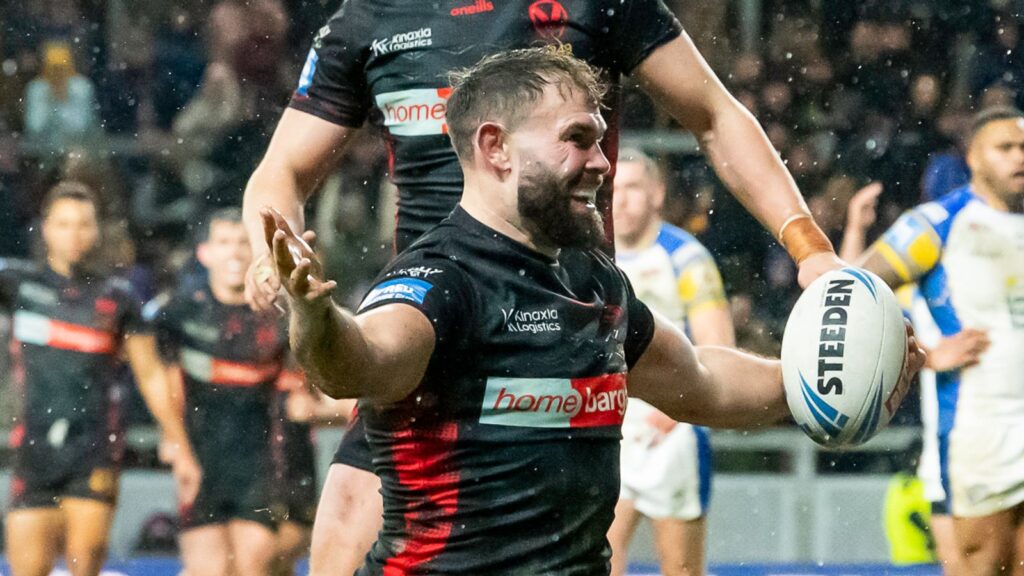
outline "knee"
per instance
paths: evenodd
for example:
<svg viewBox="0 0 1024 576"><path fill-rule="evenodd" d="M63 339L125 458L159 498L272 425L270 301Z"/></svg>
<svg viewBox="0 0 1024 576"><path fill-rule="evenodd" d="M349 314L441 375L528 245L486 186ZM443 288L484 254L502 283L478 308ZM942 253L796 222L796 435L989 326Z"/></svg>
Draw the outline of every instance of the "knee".
<svg viewBox="0 0 1024 576"><path fill-rule="evenodd" d="M703 566L696 562L691 562L683 560L666 563L662 563L662 573L666 576L703 576L704 573Z"/></svg>
<svg viewBox="0 0 1024 576"><path fill-rule="evenodd" d="M69 571L76 576L84 574L97 574L99 570L106 558L108 550L107 542L95 542L91 543L69 543L66 553L68 566Z"/></svg>

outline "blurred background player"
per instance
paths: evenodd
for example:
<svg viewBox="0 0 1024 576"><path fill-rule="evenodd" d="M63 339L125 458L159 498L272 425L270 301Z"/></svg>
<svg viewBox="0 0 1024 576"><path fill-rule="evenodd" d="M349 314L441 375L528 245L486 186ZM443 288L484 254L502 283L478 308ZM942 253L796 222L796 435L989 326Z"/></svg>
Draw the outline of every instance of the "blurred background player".
<svg viewBox="0 0 1024 576"><path fill-rule="evenodd" d="M607 103L609 130L602 147L613 166L617 157L620 77L628 73L653 99L698 140L719 177L747 209L784 245L798 265L800 285L805 285L822 273L840 266L829 241L813 221L794 182L755 119L722 85L662 0L576 2L568 9L560 2L504 2L469 12L439 10L433 5L410 1L384 8L372 1L350 0L316 35L296 92L275 131L266 155L249 181L244 200L246 224L253 242L255 261L247 277L247 297L256 309L270 308L280 285L268 260L258 210L265 205L275 207L297 232L305 229L302 207L342 156L353 132L368 119L385 132L392 176L400 194L395 243L398 252L450 213L462 191L462 177L445 125L446 71L475 64L483 55L506 49L553 42L601 69L614 88ZM313 536L311 570L315 573L346 573L359 565L381 522L380 481L373 475L359 418L341 444L323 488ZM610 226L611 178L596 199L606 226Z"/></svg>
<svg viewBox="0 0 1024 576"><path fill-rule="evenodd" d="M193 502L180 505L180 549L185 571L190 576L223 575L268 575L277 552L276 521L272 511L271 417L277 379L281 376L287 354L287 335L282 319L275 315L260 315L247 308L244 298L244 277L251 260L251 250L239 209L227 208L211 213L205 225L205 234L195 253L208 273L208 282L191 289L186 286L164 301L156 300L146 314L151 315L162 353L172 367L179 369L184 387L184 423L204 474L199 491Z"/></svg>
<svg viewBox="0 0 1024 576"><path fill-rule="evenodd" d="M965 328L945 338L932 316L932 312L917 283L903 285L895 291L902 308L913 324L916 338L927 352L926 365L919 374L922 437L917 465L917 476L920 480L924 498L930 503L929 527L936 554L945 574L959 574L959 557L953 531L953 522L947 502L939 427L938 373L954 371L976 364L989 344L986 332L971 328ZM866 236L876 220L876 204L883 189L879 183L871 183L855 193L849 203L840 253L844 260L855 261L864 253Z"/></svg>
<svg viewBox="0 0 1024 576"><path fill-rule="evenodd" d="M179 422L173 416L170 385L159 365L155 341L141 320L140 307L125 281L112 277L97 256L101 226L96 199L89 187L73 182L63 182L52 188L43 202L42 236L44 252L43 262L0 261L0 301L14 315L13 345L23 390L23 413L12 434L15 456L10 512L6 515L6 555L14 576L41 576L49 574L63 546L69 572L77 576L98 574L106 556L108 535L118 494L119 461L124 444L117 403L122 391L114 389L114 373L122 352L127 356L143 394L169 441L176 444L175 471L184 498L193 498L199 473Z"/></svg>
<svg viewBox="0 0 1024 576"><path fill-rule="evenodd" d="M675 421L641 400L633 399L629 404L623 426L621 465L622 490L608 538L612 547L612 575L619 576L626 574L629 542L643 516L652 520L663 575L704 574L705 517L710 496L712 464L707 429ZM708 251L687 232L661 220L666 191L663 174L657 163L637 149L621 150L614 182L613 210L617 264L628 276L639 299L685 330L696 345L735 346L735 342L728 302L717 267Z"/></svg>
<svg viewBox="0 0 1024 576"><path fill-rule="evenodd" d="M979 330L985 336L972 338L978 362L972 367L937 373L940 455L946 493L952 516L960 568L964 574L991 574L1020 569L1016 550L1024 550L1024 531L1020 523L1024 491L1024 359L1019 352L1024 344L1024 114L1012 108L994 108L981 112L974 120L968 141L967 161L972 173L970 184L935 201L924 204L902 216L862 257L865 267L881 275L892 287L917 280L931 313L944 337L952 337L967 329Z"/></svg>

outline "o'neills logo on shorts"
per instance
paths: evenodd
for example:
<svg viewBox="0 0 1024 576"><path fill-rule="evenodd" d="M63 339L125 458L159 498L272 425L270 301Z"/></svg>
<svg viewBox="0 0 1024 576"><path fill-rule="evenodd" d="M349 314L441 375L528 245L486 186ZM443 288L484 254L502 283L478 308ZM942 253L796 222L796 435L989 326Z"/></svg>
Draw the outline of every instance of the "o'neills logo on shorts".
<svg viewBox="0 0 1024 576"><path fill-rule="evenodd" d="M430 89L412 89L380 94L375 97L376 104L383 117L385 126L391 134L403 136L414 136L447 134L447 126L445 121L446 101L451 92L451 88L434 88Z"/></svg>
<svg viewBox="0 0 1024 576"><path fill-rule="evenodd" d="M586 378L563 379L557 378L488 378L479 421L484 424L545 428L566 428L612 426L621 426L627 403L626 381L625 372Z"/></svg>

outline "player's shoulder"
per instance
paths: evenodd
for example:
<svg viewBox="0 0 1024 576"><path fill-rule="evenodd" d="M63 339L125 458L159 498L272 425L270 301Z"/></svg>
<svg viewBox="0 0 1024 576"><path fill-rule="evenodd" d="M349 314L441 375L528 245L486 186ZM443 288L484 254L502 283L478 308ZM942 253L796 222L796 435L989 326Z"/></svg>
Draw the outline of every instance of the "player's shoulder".
<svg viewBox="0 0 1024 576"><path fill-rule="evenodd" d="M319 29L316 38L318 40L336 36L350 30L367 29L375 25L374 4L377 0L343 0L338 8L330 17L325 25Z"/></svg>
<svg viewBox="0 0 1024 576"><path fill-rule="evenodd" d="M17 277L29 277L41 274L43 267L40 263L33 260L22 259L18 258L0 257L0 274Z"/></svg>
<svg viewBox="0 0 1024 576"><path fill-rule="evenodd" d="M943 239L948 233L948 229L952 222L970 205L983 202L974 194L969 185L954 190L935 200L924 203L915 208L912 212L918 215L934 228Z"/></svg>
<svg viewBox="0 0 1024 576"><path fill-rule="evenodd" d="M666 253L677 267L699 260L711 260L711 254L701 242L688 232L665 221L661 226L655 245Z"/></svg>

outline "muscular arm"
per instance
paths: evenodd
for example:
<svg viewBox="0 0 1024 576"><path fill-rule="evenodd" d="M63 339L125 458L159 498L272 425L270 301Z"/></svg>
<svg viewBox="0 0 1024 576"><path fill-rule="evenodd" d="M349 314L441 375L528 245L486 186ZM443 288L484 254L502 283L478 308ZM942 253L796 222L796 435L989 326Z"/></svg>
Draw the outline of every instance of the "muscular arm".
<svg viewBox="0 0 1024 576"><path fill-rule="evenodd" d="M125 348L132 371L146 405L161 428L166 439L191 452L185 429L179 394L180 386L174 379L159 357L155 336L137 334L126 337Z"/></svg>
<svg viewBox="0 0 1024 576"><path fill-rule="evenodd" d="M307 307L293 305L290 330L292 350L310 382L332 398L365 398L386 403L400 400L409 394L422 380L434 348L434 328L422 312L403 304L386 305L356 317L328 301L325 306Z"/></svg>
<svg viewBox="0 0 1024 576"><path fill-rule="evenodd" d="M655 314L655 331L652 341L628 375L630 394L649 403L676 420L701 425L729 428L743 428L774 424L788 414L779 362L761 358L736 350L714 346L694 347L680 330L667 320Z"/></svg>
<svg viewBox="0 0 1024 576"><path fill-rule="evenodd" d="M657 48L635 70L643 89L684 127L696 136L718 175L738 200L775 236L789 216L809 213L796 185L756 120L725 88L700 54L689 37L684 32L680 37Z"/></svg>

